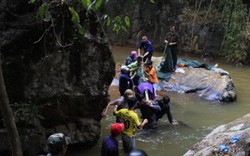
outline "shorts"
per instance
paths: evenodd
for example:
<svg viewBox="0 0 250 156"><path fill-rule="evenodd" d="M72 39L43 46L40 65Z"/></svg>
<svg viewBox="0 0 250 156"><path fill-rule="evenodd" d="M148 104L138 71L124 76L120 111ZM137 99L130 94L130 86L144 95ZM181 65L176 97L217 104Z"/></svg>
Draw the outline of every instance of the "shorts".
<svg viewBox="0 0 250 156"><path fill-rule="evenodd" d="M127 135L123 133L122 132L122 137L123 147L125 152L128 153L134 149L135 147L135 137L130 137Z"/></svg>

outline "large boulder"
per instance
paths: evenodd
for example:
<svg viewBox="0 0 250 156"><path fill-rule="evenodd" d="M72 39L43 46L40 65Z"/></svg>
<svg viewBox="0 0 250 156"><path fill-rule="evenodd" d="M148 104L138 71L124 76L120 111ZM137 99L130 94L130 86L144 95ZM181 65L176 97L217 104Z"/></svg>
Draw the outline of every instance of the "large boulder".
<svg viewBox="0 0 250 156"><path fill-rule="evenodd" d="M193 68L184 67L180 68L176 68L178 69L176 71L171 73L169 79L160 81L158 85L158 89L166 91L173 91L181 93L194 93L203 98L209 100L214 100L222 102L232 102L236 100L236 91L234 86L233 81L228 72L222 69L218 68L212 68L212 70L208 70L204 68ZM154 64L157 64L162 60L161 57L153 57Z"/></svg>
<svg viewBox="0 0 250 156"><path fill-rule="evenodd" d="M201 141L196 144L188 151L183 155L186 156L201 156L199 155L206 156L227 155L235 155L240 156L249 155L250 149L249 147L250 143L250 114L248 114L240 118L225 125L222 125L216 128Z"/></svg>
<svg viewBox="0 0 250 156"><path fill-rule="evenodd" d="M35 1L39 4L30 4L25 0L4 1L0 1L0 51L4 78L11 105L15 113L18 127L25 155L36 155L41 151L45 149L45 141L49 134L56 132L61 132L71 137L72 144L76 144L84 148L94 145L98 141L100 134L100 128L101 112L108 102L108 89L115 73L115 63L111 51L110 45L94 12L86 13L80 2L72 1L54 1L48 4L49 12L46 12L46 19L38 20L39 15L37 11L40 1ZM80 35L71 20L71 14L68 7L73 7L79 12L80 22L83 26L86 32L84 36ZM0 147L0 154L6 156L1 151L8 151L10 146L7 142L4 122L0 120L0 138L5 138Z"/></svg>

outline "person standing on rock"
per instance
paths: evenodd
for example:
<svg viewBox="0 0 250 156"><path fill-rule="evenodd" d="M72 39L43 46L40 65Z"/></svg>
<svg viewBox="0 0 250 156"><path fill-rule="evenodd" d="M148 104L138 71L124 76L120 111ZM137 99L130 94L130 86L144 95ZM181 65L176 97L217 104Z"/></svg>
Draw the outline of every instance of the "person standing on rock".
<svg viewBox="0 0 250 156"><path fill-rule="evenodd" d="M137 101L136 98L132 97L134 98L129 98L127 102L129 108L127 109L125 108L118 111L117 110L117 104L114 108L114 112L112 113L116 116L121 117L123 122L125 126L124 131L123 129L122 135L123 147L125 152L128 153L134 149L135 147L135 127L139 128L140 129L144 127L144 126L148 121L147 119L143 120L141 124L138 116L134 110L136 106Z"/></svg>
<svg viewBox="0 0 250 156"><path fill-rule="evenodd" d="M178 51L177 47L178 41L178 37L176 33L175 25L171 25L170 27L170 31L171 32L167 33L165 40L166 45L165 52L164 52L166 56L165 57L165 61L163 67L165 69L162 69L164 73L165 72L170 72L175 71L177 63L177 59Z"/></svg>
<svg viewBox="0 0 250 156"><path fill-rule="evenodd" d="M148 77L148 82L152 84L153 86L155 98L157 96L156 91L156 85L159 81L157 75L157 71L153 66L153 62L150 60L146 62L146 68L145 72L146 70L146 74Z"/></svg>
<svg viewBox="0 0 250 156"><path fill-rule="evenodd" d="M147 60L151 60L154 51L152 42L149 40L148 39L146 35L145 34L142 38L142 39L139 44L138 49L138 55L140 55L140 49L143 49L144 50L143 57L143 62L146 62Z"/></svg>

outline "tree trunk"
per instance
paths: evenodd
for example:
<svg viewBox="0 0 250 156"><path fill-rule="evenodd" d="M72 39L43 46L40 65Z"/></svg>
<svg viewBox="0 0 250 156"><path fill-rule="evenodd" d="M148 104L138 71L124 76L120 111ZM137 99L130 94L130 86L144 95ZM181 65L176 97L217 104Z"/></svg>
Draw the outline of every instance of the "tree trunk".
<svg viewBox="0 0 250 156"><path fill-rule="evenodd" d="M14 118L12 112L11 108L10 108L8 96L6 90L3 76L2 72L1 63L1 59L0 62L0 107L3 118L4 119L8 134L11 146L13 156L22 156L22 151L21 144L17 129Z"/></svg>

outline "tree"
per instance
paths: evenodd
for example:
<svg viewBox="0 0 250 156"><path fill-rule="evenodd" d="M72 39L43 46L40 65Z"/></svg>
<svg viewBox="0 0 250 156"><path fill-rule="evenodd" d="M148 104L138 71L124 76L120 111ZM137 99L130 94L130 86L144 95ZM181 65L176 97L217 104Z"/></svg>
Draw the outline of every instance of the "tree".
<svg viewBox="0 0 250 156"><path fill-rule="evenodd" d="M22 149L20 140L15 121L11 108L10 108L8 96L6 90L3 76L2 71L1 64L1 60L0 62L0 107L2 115L6 125L7 131L12 149L12 155L15 156L22 156Z"/></svg>
<svg viewBox="0 0 250 156"><path fill-rule="evenodd" d="M245 11L241 0L237 0L229 1L226 0L225 3L224 14L223 14L225 21L225 29L224 40L222 44L223 55L225 56L228 61L233 62L244 62L247 57L246 47L245 38L246 25L245 22Z"/></svg>

